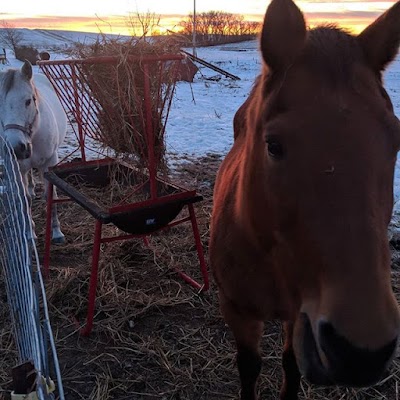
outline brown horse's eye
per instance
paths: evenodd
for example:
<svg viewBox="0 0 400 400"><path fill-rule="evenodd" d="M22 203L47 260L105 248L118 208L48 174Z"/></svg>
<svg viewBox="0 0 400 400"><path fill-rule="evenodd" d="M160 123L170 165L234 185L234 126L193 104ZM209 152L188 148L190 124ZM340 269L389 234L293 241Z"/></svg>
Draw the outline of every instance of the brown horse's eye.
<svg viewBox="0 0 400 400"><path fill-rule="evenodd" d="M267 138L267 140L268 152L271 157L277 160L281 160L284 156L284 150L282 144L278 139L274 137L269 137L271 138Z"/></svg>

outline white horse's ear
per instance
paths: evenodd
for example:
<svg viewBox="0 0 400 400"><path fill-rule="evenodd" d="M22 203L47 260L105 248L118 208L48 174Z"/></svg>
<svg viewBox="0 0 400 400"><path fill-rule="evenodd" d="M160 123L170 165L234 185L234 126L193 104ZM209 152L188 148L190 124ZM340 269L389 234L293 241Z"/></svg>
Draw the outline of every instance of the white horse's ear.
<svg viewBox="0 0 400 400"><path fill-rule="evenodd" d="M21 69L22 74L29 82L32 78L33 74L32 66L31 63L27 60L26 59Z"/></svg>

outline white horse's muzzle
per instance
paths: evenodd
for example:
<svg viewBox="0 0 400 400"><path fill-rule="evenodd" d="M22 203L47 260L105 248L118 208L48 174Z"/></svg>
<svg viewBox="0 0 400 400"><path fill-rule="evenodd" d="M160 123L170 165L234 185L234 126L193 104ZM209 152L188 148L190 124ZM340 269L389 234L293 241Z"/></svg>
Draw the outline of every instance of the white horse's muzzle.
<svg viewBox="0 0 400 400"><path fill-rule="evenodd" d="M23 160L31 157L32 151L31 138L32 132L32 128L16 124L6 124L3 129L5 134L5 137L12 147L16 156L18 160ZM18 131L18 133L13 135L6 132L11 130Z"/></svg>

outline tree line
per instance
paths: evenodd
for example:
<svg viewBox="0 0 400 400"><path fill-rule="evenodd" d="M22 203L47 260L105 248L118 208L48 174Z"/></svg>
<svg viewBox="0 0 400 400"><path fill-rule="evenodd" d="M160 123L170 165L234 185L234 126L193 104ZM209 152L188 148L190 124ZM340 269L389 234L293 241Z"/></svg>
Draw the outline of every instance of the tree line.
<svg viewBox="0 0 400 400"><path fill-rule="evenodd" d="M243 15L234 14L222 11L208 11L196 14L196 38L199 44L223 43L228 41L243 40L253 38L261 31L262 23L258 21L246 21ZM193 36L194 18L193 14L189 14L186 18L179 23L180 33L184 35Z"/></svg>
<svg viewBox="0 0 400 400"><path fill-rule="evenodd" d="M184 19L179 22L173 32L168 30L168 34L177 33L182 37L186 37L186 42L192 42L194 25L196 32L196 38L197 44L202 45L252 39L261 31L262 23L259 21L251 21L245 20L245 16L221 11L209 11L196 14L196 21L194 21L194 15L190 14ZM151 12L143 13L135 12L137 13L130 13L126 21L132 35L145 37L150 36L158 36L163 34L162 24L160 24L161 16Z"/></svg>

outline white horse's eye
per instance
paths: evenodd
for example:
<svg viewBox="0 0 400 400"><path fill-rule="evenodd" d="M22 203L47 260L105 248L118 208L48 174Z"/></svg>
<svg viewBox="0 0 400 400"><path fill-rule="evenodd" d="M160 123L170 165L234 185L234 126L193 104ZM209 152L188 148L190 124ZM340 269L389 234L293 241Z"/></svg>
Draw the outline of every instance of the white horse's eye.
<svg viewBox="0 0 400 400"><path fill-rule="evenodd" d="M26 100L25 103L26 107L29 107L31 103L32 100L30 99Z"/></svg>

